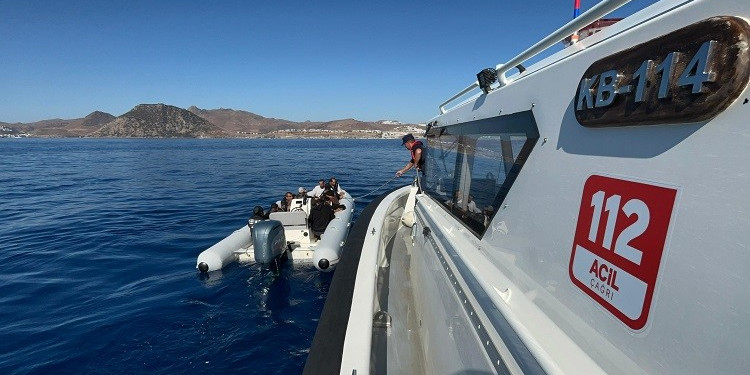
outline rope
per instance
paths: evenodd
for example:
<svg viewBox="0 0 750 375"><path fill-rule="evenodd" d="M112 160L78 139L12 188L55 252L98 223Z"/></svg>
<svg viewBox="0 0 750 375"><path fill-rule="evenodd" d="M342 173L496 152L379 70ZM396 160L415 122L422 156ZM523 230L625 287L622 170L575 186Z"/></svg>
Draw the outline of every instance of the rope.
<svg viewBox="0 0 750 375"><path fill-rule="evenodd" d="M374 193L382 188L391 182L395 179L401 177L399 176L394 176L383 184L370 192L364 195L353 199L361 199L366 197Z"/></svg>

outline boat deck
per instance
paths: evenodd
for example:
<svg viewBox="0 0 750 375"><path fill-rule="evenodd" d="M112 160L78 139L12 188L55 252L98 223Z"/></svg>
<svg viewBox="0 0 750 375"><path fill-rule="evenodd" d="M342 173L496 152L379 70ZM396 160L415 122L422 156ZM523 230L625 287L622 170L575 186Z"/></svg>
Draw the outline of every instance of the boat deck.
<svg viewBox="0 0 750 375"><path fill-rule="evenodd" d="M379 304L381 311L387 311L390 325L386 323L387 318L384 314L376 318L373 328L372 349L373 354L371 367L375 373L395 373L414 374L425 373L422 366L423 360L421 354L419 338L419 323L414 308L410 273L412 245L410 236L411 228L401 227L390 240L385 249L387 266L379 268L377 287ZM391 284L398 287L390 288Z"/></svg>

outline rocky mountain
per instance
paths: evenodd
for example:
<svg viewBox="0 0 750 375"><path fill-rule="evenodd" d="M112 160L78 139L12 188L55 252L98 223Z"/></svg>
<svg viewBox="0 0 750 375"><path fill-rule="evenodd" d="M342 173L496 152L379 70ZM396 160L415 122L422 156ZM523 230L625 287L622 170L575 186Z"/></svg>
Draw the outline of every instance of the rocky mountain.
<svg viewBox="0 0 750 375"><path fill-rule="evenodd" d="M297 128L298 123L287 120L271 118L267 118L247 111L227 109L223 108L210 110L206 109L201 109L195 106L191 106L187 110L203 118L229 132L237 134L257 133L261 134L280 130Z"/></svg>
<svg viewBox="0 0 750 375"><path fill-rule="evenodd" d="M111 114L99 111L95 111L79 121L73 122L81 127L86 128L99 128L105 124L115 119L115 116L111 115Z"/></svg>
<svg viewBox="0 0 750 375"><path fill-rule="evenodd" d="M265 117L250 112L223 108L217 109L201 109L195 106L186 109L164 104L140 104L128 112L118 117L99 111L93 112L84 118L68 120L62 119L54 119L22 124L22 123L9 124L0 122L0 135L27 134L31 136L48 137L127 137L139 138L160 137L196 137L229 138L235 137L264 138L397 138L408 132L421 132L424 128L418 125L401 123L397 121L385 120L370 122L353 119L345 119L322 122L307 121L301 122Z"/></svg>
<svg viewBox="0 0 750 375"><path fill-rule="evenodd" d="M138 105L128 112L107 123L99 129L88 135L94 137L155 138L190 138L227 137L226 132L203 118L187 110L173 106L161 104L142 104Z"/></svg>

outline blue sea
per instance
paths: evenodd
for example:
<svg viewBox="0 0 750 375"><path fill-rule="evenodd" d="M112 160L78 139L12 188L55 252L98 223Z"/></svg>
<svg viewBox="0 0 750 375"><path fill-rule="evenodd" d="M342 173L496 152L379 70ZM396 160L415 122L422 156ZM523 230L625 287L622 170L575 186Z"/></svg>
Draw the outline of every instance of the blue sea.
<svg viewBox="0 0 750 375"><path fill-rule="evenodd" d="M310 264L285 264L277 272L255 265L234 264L205 278L194 269L198 254L245 224L254 205L268 206L302 185L310 190L320 178L337 177L343 187L356 199L380 187L410 158L398 140L186 140L160 139L118 140L88 139L0 139L0 244L3 257L0 275L0 374L138 374L221 373L294 374L302 371L333 274L319 272ZM357 200L357 214L377 193ZM380 190L408 183L405 177Z"/></svg>

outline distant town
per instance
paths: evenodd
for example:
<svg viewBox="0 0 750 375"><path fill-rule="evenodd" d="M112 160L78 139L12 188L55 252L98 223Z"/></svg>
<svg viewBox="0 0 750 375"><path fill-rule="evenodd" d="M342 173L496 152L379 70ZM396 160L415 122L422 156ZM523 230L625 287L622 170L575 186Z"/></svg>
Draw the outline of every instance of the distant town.
<svg viewBox="0 0 750 375"><path fill-rule="evenodd" d="M32 134L24 133L18 133L14 131L14 129L4 126L0 126L0 138L20 138L33 137L33 135Z"/></svg>

